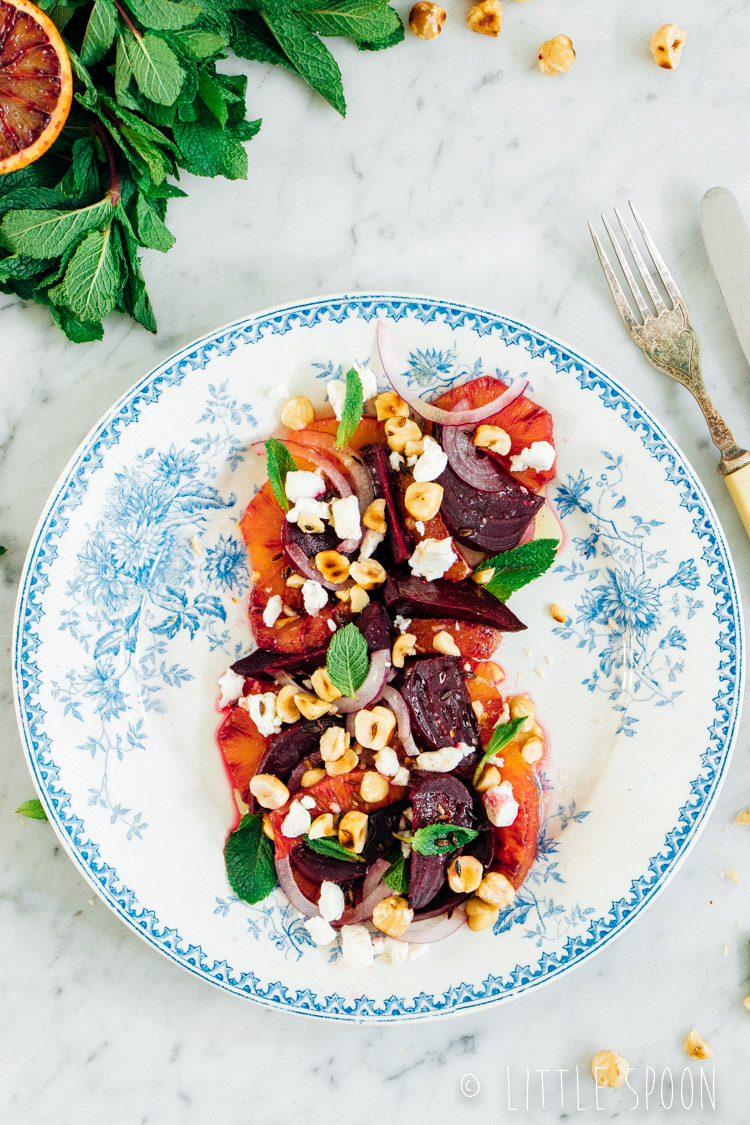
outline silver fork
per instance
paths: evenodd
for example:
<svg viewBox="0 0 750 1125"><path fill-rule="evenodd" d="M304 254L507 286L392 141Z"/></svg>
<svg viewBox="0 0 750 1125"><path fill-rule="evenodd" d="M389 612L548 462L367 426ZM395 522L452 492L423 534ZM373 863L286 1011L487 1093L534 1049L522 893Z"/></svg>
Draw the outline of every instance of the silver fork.
<svg viewBox="0 0 750 1125"><path fill-rule="evenodd" d="M671 309L666 305L632 235L619 210L614 210L623 235L655 311L650 308L613 229L604 214L602 219L640 315L640 320L635 314L591 222L589 227L603 271L626 329L650 362L690 390L703 412L713 441L721 454L718 468L725 481L747 531L750 536L750 452L738 445L731 430L713 404L702 377L699 339L691 325L688 311L681 294L662 257L631 202L633 216L655 268L671 301Z"/></svg>

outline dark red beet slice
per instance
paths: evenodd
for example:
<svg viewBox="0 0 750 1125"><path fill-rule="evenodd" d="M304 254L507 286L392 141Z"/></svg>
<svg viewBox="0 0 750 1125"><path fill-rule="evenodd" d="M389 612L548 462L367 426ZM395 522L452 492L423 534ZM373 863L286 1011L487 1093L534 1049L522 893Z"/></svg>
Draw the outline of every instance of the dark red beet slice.
<svg viewBox="0 0 750 1125"><path fill-rule="evenodd" d="M314 852L311 848L302 843L290 853L290 861L293 867L297 870L306 878L315 883L320 884L324 881L328 881L336 883L345 883L363 878L367 871L367 864L354 861L340 860Z"/></svg>
<svg viewBox="0 0 750 1125"><path fill-rule="evenodd" d="M397 499L397 489L393 471L389 462L389 450L385 444L377 443L363 447L361 453L371 478L376 498L385 499L388 544L395 564L404 563L414 549L414 539L404 525L401 509Z"/></svg>
<svg viewBox="0 0 750 1125"><path fill-rule="evenodd" d="M359 615L356 620L356 624L366 641L370 652L391 648L391 621L387 610L382 602L372 601Z"/></svg>
<svg viewBox="0 0 750 1125"><path fill-rule="evenodd" d="M306 533L299 529L296 523L292 523L285 519L282 526L281 542L286 554L292 566L297 566L289 555L287 549L290 544L298 545L308 559L313 559L318 552L337 549L340 539L330 524L325 524L325 532L318 534Z"/></svg>
<svg viewBox="0 0 750 1125"><path fill-rule="evenodd" d="M369 814L368 825L368 834L363 854L369 866L380 858L387 857L394 848L393 834L397 829L400 818L406 805L406 801L399 801L386 806Z"/></svg>
<svg viewBox="0 0 750 1125"><path fill-rule="evenodd" d="M304 758L318 750L321 736L326 729L337 722L338 716L327 715L319 719L295 723L285 728L270 739L266 750L259 763L257 773L271 773L283 781L287 781L295 768Z"/></svg>
<svg viewBox="0 0 750 1125"><path fill-rule="evenodd" d="M459 658L443 655L418 659L404 674L401 693L409 708L412 722L412 732L417 743L427 748L437 749L462 742L476 748L480 741L476 719L462 674Z"/></svg>
<svg viewBox="0 0 750 1125"><path fill-rule="evenodd" d="M501 465L496 464L498 487L491 492L479 490L462 480L448 465L438 479L444 490L440 513L446 525L458 541L473 548L494 553L510 549L518 544L530 522L544 503L544 498L517 482Z"/></svg>
<svg viewBox="0 0 750 1125"><path fill-rule="evenodd" d="M385 588L385 603L391 613L420 618L451 618L458 621L467 621L491 626L505 632L523 631L526 627L507 606L474 582L456 583L443 579L428 581L409 574L389 576Z"/></svg>
<svg viewBox="0 0 750 1125"><path fill-rule="evenodd" d="M473 800L471 794L464 784L452 775L438 775L432 774L417 782L411 793L414 830L439 822L470 827L473 823ZM413 851L410 863L409 903L415 911L426 907L437 895L444 883L447 859L445 855L424 856Z"/></svg>
<svg viewBox="0 0 750 1125"><path fill-rule="evenodd" d="M264 676L270 677L279 672L285 672L291 675L310 672L325 664L327 648L323 647L300 653L273 652L259 648L230 665L233 672L247 677Z"/></svg>
<svg viewBox="0 0 750 1125"><path fill-rule="evenodd" d="M477 838L464 848L450 854L448 860L452 862L457 856L473 856L481 862L485 871L489 870L495 852L495 834L488 823L482 824L475 819L474 827L479 827L479 834ZM415 911L415 918L424 919L437 916L456 908L469 898L470 894L453 892L446 881L431 901L427 907Z"/></svg>

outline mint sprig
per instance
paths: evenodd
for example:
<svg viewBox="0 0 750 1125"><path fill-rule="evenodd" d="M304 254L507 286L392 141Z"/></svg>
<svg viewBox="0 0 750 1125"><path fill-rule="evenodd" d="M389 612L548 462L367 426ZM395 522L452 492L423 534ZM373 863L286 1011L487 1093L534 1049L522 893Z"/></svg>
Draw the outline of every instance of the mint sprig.
<svg viewBox="0 0 750 1125"><path fill-rule="evenodd" d="M334 837L319 837L311 838L305 834L302 838L305 844L312 850L321 855L337 859L354 862L366 862L364 857L353 852L346 848Z"/></svg>
<svg viewBox="0 0 750 1125"><path fill-rule="evenodd" d="M273 844L264 832L262 812L243 816L238 826L227 838L224 852L227 877L233 891L242 900L252 904L262 901L272 892L277 883Z"/></svg>
<svg viewBox="0 0 750 1125"><path fill-rule="evenodd" d="M355 624L351 623L335 632L328 646L326 663L329 676L334 686L345 696L354 697L365 680L369 670L369 660L367 642Z"/></svg>
<svg viewBox="0 0 750 1125"><path fill-rule="evenodd" d="M478 782L485 764L510 742L526 721L524 717L519 717L508 722L496 725L490 738L487 749L476 767L473 779L474 786Z"/></svg>
<svg viewBox="0 0 750 1125"><path fill-rule="evenodd" d="M357 370L351 367L346 374L346 387L345 398L336 437L336 445L340 448L347 446L353 436L362 417L364 406L363 390L361 378Z"/></svg>
<svg viewBox="0 0 750 1125"><path fill-rule="evenodd" d="M174 240L165 223L168 200L186 195L173 182L183 170L205 177L247 178L248 158L244 145L259 132L260 119L246 119L247 75L228 75L217 69L230 52L255 64L280 65L309 84L343 115L346 110L341 70L321 37L348 37L362 49L380 50L404 39L402 22L387 0L221 0L196 3L180 0L37 0L64 36L74 74L74 105L61 134L52 149L27 168L0 177L0 291L43 304L71 341L87 342L103 338L102 320L111 312L125 313L154 333L157 328L140 263L143 249L169 250Z"/></svg>
<svg viewBox="0 0 750 1125"><path fill-rule="evenodd" d="M383 876L383 880L386 885L397 894L404 895L408 894L409 884L409 872L407 862L403 855L399 854L390 867Z"/></svg>
<svg viewBox="0 0 750 1125"><path fill-rule="evenodd" d="M271 438L266 441L265 445L267 457L267 475L276 500L284 511L289 510L291 506L285 491L286 479L288 472L297 470L296 462L286 447L279 439Z"/></svg>
<svg viewBox="0 0 750 1125"><path fill-rule="evenodd" d="M38 799L32 799L22 803L15 812L30 819L45 820L49 819L41 803Z"/></svg>
<svg viewBox="0 0 750 1125"><path fill-rule="evenodd" d="M549 538L534 540L497 555L485 561L476 568L475 574L490 568L495 571L491 579L483 588L503 602L507 601L511 594L529 583L548 570L554 561L559 544L558 540Z"/></svg>
<svg viewBox="0 0 750 1125"><path fill-rule="evenodd" d="M418 828L409 839L413 851L426 856L445 854L452 852L472 841L478 836L478 831L467 827L448 824L437 823Z"/></svg>

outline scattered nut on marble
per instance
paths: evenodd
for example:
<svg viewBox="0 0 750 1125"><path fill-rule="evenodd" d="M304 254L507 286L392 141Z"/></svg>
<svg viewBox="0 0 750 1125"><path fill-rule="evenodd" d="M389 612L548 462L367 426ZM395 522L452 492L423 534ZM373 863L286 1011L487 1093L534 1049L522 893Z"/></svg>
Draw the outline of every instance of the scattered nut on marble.
<svg viewBox="0 0 750 1125"><path fill-rule="evenodd" d="M542 43L537 54L538 65L541 72L546 75L553 76L562 74L570 70L576 60L576 54L571 39L565 35L559 35Z"/></svg>
<svg viewBox="0 0 750 1125"><path fill-rule="evenodd" d="M675 69L679 64L684 43L688 36L687 32L676 24L664 24L653 35L650 42L650 49L656 63L663 69Z"/></svg>
<svg viewBox="0 0 750 1125"><path fill-rule="evenodd" d="M470 29L475 32L496 37L500 35L502 24L502 5L500 0L480 0L480 2L473 4L467 13L467 22Z"/></svg>
<svg viewBox="0 0 750 1125"><path fill-rule="evenodd" d="M630 1067L627 1060L622 1056L610 1050L601 1050L592 1058L591 1069L592 1077L596 1085L601 1087L618 1088L625 1084Z"/></svg>
<svg viewBox="0 0 750 1125"><path fill-rule="evenodd" d="M412 6L409 16L409 29L415 35L424 39L433 39L439 36L447 17L447 12L439 5L428 0L422 0Z"/></svg>

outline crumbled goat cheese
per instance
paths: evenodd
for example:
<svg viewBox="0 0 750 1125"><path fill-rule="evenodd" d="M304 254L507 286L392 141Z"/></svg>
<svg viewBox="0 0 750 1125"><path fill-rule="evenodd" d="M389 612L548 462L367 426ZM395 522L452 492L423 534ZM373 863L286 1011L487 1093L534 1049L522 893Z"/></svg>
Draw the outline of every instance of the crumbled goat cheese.
<svg viewBox="0 0 750 1125"><path fill-rule="evenodd" d="M280 595L273 595L267 602L262 615L264 625L268 627L272 627L282 613L283 607L282 599Z"/></svg>
<svg viewBox="0 0 750 1125"><path fill-rule="evenodd" d="M389 458L390 465L394 472L398 472L405 459L402 454L394 450L390 453Z"/></svg>
<svg viewBox="0 0 750 1125"><path fill-rule="evenodd" d="M456 747L447 746L437 750L420 753L416 759L417 768L430 772L449 772L455 768L464 757L463 751Z"/></svg>
<svg viewBox="0 0 750 1125"><path fill-rule="evenodd" d="M418 544L409 560L409 564L413 574L424 578L429 581L441 578L456 560L451 538L442 539L426 538Z"/></svg>
<svg viewBox="0 0 750 1125"><path fill-rule="evenodd" d="M313 579L307 579L301 587L305 610L309 615L314 616L328 603L328 593L320 583Z"/></svg>
<svg viewBox="0 0 750 1125"><path fill-rule="evenodd" d="M354 495L331 501L331 519L336 534L343 540L350 539L359 540L362 536L358 498Z"/></svg>
<svg viewBox="0 0 750 1125"><path fill-rule="evenodd" d="M394 621L395 626L397 627L400 633L406 632L411 624L412 619L408 619L399 614L395 616Z"/></svg>
<svg viewBox="0 0 750 1125"><path fill-rule="evenodd" d="M328 881L323 881L321 885L318 903L318 908L322 917L328 922L340 919L345 909L345 900L343 891L338 884Z"/></svg>
<svg viewBox="0 0 750 1125"><path fill-rule="evenodd" d="M287 386L283 384L278 384L270 389L267 393L267 397L272 400L288 399L289 393Z"/></svg>
<svg viewBox="0 0 750 1125"><path fill-rule="evenodd" d="M415 527L417 531L420 535L424 535L425 531L425 525L423 521L420 520L416 522Z"/></svg>
<svg viewBox="0 0 750 1125"><path fill-rule="evenodd" d="M540 471L548 471L552 466L555 459L555 449L548 441L536 441L511 458L510 467L512 472L519 472L529 469Z"/></svg>
<svg viewBox="0 0 750 1125"><path fill-rule="evenodd" d="M329 400L334 411L336 418L340 420L346 396L346 381L342 379L337 379L327 383L326 387ZM369 368L354 364L355 369L359 376L362 387L363 399L365 403L377 394L377 379L375 375Z"/></svg>
<svg viewBox="0 0 750 1125"><path fill-rule="evenodd" d="M288 499L293 504L304 498L314 498L325 492L326 486L324 479L318 473L301 470L295 470L287 473L284 489Z"/></svg>
<svg viewBox="0 0 750 1125"><path fill-rule="evenodd" d="M321 946L326 946L331 944L337 938L337 933L324 918L316 915L306 920L304 925L316 945Z"/></svg>
<svg viewBox="0 0 750 1125"><path fill-rule="evenodd" d="M306 795L301 798L300 802L305 809L311 810L316 807L316 800L312 796Z"/></svg>
<svg viewBox="0 0 750 1125"><path fill-rule="evenodd" d="M341 943L344 962L352 968L364 968L372 964L374 954L371 936L368 930L362 925L351 925L341 927Z"/></svg>
<svg viewBox="0 0 750 1125"><path fill-rule="evenodd" d="M315 516L323 520L330 520L330 505L326 502L321 501L308 497L302 497L294 506L287 511L286 516L287 521L297 523L300 516L305 515Z"/></svg>
<svg viewBox="0 0 750 1125"><path fill-rule="evenodd" d="M424 436L424 452L420 455L413 468L414 481L422 483L434 481L443 473L447 464L447 455L438 443L432 437Z"/></svg>
<svg viewBox="0 0 750 1125"><path fill-rule="evenodd" d="M373 946L375 954L381 959L395 965L401 964L408 960L409 954L409 943L401 941L388 937L377 935L373 939Z"/></svg>
<svg viewBox="0 0 750 1125"><path fill-rule="evenodd" d="M410 771L405 766L401 766L393 777L393 784L401 786L405 786L409 783Z"/></svg>
<svg viewBox="0 0 750 1125"><path fill-rule="evenodd" d="M249 714L260 734L266 737L279 732L281 728L281 719L276 716L276 695L272 691L267 693L244 696L240 699L240 704Z"/></svg>
<svg viewBox="0 0 750 1125"><path fill-rule="evenodd" d="M309 832L311 825L311 816L309 810L304 807L299 800L294 800L291 804L288 812L281 825L282 834L288 838L295 838Z"/></svg>
<svg viewBox="0 0 750 1125"><path fill-rule="evenodd" d="M244 677L236 673L230 668L219 678L218 684L221 690L221 696L219 702L219 707L223 709L240 698L244 687Z"/></svg>
<svg viewBox="0 0 750 1125"><path fill-rule="evenodd" d="M383 541L385 539L385 535L368 528L365 532L360 545L359 559L363 560L371 557Z"/></svg>
<svg viewBox="0 0 750 1125"><path fill-rule="evenodd" d="M392 748L388 746L377 751L374 756L374 760L377 771L386 776L395 776L400 768L400 763L396 751Z"/></svg>
<svg viewBox="0 0 750 1125"><path fill-rule="evenodd" d="M507 827L513 824L518 814L519 806L513 795L512 784L508 781L503 781L500 785L494 786L485 792L482 798L488 818L495 827Z"/></svg>

